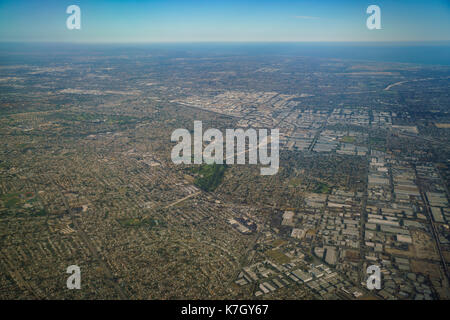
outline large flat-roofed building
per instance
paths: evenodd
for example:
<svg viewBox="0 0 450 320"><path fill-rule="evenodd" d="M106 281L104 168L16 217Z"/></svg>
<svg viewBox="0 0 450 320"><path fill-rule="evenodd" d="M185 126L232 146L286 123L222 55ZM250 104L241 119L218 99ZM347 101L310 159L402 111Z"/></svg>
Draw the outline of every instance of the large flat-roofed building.
<svg viewBox="0 0 450 320"><path fill-rule="evenodd" d="M431 211L433 216L434 221L438 222L439 223L444 223L445 221L443 217L441 212L441 208L437 207L431 207Z"/></svg>
<svg viewBox="0 0 450 320"><path fill-rule="evenodd" d="M306 283L307 282L312 280L312 276L311 275L300 270L294 270L292 273L293 275L302 281Z"/></svg>
<svg viewBox="0 0 450 320"><path fill-rule="evenodd" d="M412 237L408 235L406 235L398 234L396 237L397 241L406 243L411 244L412 242Z"/></svg>

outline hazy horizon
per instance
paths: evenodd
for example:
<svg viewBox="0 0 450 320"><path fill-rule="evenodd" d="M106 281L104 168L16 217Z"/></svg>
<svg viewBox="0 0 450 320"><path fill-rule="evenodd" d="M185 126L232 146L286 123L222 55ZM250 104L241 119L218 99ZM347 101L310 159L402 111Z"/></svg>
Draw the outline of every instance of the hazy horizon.
<svg viewBox="0 0 450 320"><path fill-rule="evenodd" d="M349 60L407 63L434 65L450 65L450 41L430 42L421 42L416 42L175 42L145 43L85 43L63 42L0 42L0 53L2 57L2 62L15 61L21 58L10 55L13 53L18 56L31 52L38 52L60 54L77 52L89 55L92 50L108 51L113 49L115 55L119 49L121 54L132 55L156 53L151 50L161 50L165 54L169 53L176 57L188 54L200 56L205 54L226 55L281 55L303 57L330 58Z"/></svg>

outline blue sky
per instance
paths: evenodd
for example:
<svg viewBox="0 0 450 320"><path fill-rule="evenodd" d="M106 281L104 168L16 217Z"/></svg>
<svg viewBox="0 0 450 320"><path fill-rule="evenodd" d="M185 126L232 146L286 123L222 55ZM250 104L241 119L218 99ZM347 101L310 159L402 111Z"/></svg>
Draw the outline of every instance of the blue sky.
<svg viewBox="0 0 450 320"><path fill-rule="evenodd" d="M429 41L450 40L450 0L438 0L418 1L410 0L370 1L348 0L328 1L294 1L282 0L274 1L260 0L256 1L242 0L157 0L138 1L98 0L94 1L56 0L27 1L19 0L0 0L0 41L40 41L63 42L154 42L253 41L257 42L274 41L288 42L293 41ZM73 3L81 7L81 30L67 30L66 25L66 8ZM377 4L381 9L381 30L368 30L366 26L366 8L371 4Z"/></svg>

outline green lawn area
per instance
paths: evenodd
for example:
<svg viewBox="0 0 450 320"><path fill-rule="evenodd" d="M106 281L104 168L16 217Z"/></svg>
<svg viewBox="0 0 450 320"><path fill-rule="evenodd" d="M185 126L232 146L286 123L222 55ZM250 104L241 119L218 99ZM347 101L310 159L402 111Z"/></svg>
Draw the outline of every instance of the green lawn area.
<svg viewBox="0 0 450 320"><path fill-rule="evenodd" d="M158 227L156 226L165 227L167 225L165 221L162 221L157 219L151 218L147 218L149 219L144 219L143 222L144 223L149 226L152 227Z"/></svg>
<svg viewBox="0 0 450 320"><path fill-rule="evenodd" d="M292 260L291 259L278 249L274 249L276 250L269 250L264 253L269 257L269 259L273 260L275 263L280 264L288 263Z"/></svg>
<svg viewBox="0 0 450 320"><path fill-rule="evenodd" d="M24 193L12 193L4 194L0 195L0 200L4 207L11 212L18 214L26 213L36 217L49 215L45 209L40 207L39 202L37 198L33 192L26 192Z"/></svg>
<svg viewBox="0 0 450 320"><path fill-rule="evenodd" d="M325 183L321 183L320 181L314 190L314 193L318 193L327 194L329 193L331 188Z"/></svg>
<svg viewBox="0 0 450 320"><path fill-rule="evenodd" d="M33 214L36 216L45 216L49 213L44 209L40 209L38 210Z"/></svg>
<svg viewBox="0 0 450 320"><path fill-rule="evenodd" d="M346 143L351 143L355 142L356 138L352 136L345 136L341 138L341 142Z"/></svg>
<svg viewBox="0 0 450 320"><path fill-rule="evenodd" d="M4 194L0 196L0 200L3 201L4 205L6 208L11 209L17 207L21 201L20 198L20 194L18 193L10 193L8 194Z"/></svg>
<svg viewBox="0 0 450 320"><path fill-rule="evenodd" d="M293 187L297 187L301 185L303 182L301 178L291 178L289 182L289 186Z"/></svg>
<svg viewBox="0 0 450 320"><path fill-rule="evenodd" d="M213 191L219 186L222 181L226 169L226 165L220 165L215 163L213 164L206 164L192 170L198 175L195 179L194 184L201 189L208 192Z"/></svg>
<svg viewBox="0 0 450 320"><path fill-rule="evenodd" d="M138 226L142 224L142 221L140 219L136 218L125 218L123 219L118 219L118 221L121 225L125 227L129 227Z"/></svg>

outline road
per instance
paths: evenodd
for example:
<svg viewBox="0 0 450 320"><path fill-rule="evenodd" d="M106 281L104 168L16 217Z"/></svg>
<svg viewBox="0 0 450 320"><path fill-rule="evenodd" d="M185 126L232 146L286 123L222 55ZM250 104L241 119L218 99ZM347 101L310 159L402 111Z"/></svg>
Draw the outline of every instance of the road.
<svg viewBox="0 0 450 320"><path fill-rule="evenodd" d="M172 207L188 199L198 195L201 194L201 191L194 193L189 195L185 197L175 201L163 208L166 209Z"/></svg>
<svg viewBox="0 0 450 320"><path fill-rule="evenodd" d="M434 80L438 80L449 79L450 77L445 77L443 78L427 78L411 80L400 81L389 85L383 90L385 91L389 91L392 87L400 85L405 83L412 82L425 81Z"/></svg>

